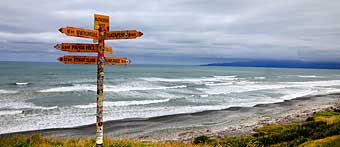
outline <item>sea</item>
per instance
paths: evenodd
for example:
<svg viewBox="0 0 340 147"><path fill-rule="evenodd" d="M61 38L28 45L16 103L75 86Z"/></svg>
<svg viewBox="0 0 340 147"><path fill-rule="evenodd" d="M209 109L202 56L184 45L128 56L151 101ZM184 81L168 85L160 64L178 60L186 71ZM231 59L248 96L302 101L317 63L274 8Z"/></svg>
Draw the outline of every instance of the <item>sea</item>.
<svg viewBox="0 0 340 147"><path fill-rule="evenodd" d="M147 118L160 116L199 112L211 110L220 110L232 107L252 107L258 104L276 103L300 97L336 93L340 93L340 70L310 69L260 68L238 67L187 66L163 65L132 65L126 66L105 66L105 81L104 92L105 96L104 107L104 121L138 118ZM7 62L0 62L0 134L52 128L68 128L92 124L96 123L96 65L68 65L60 63Z"/></svg>

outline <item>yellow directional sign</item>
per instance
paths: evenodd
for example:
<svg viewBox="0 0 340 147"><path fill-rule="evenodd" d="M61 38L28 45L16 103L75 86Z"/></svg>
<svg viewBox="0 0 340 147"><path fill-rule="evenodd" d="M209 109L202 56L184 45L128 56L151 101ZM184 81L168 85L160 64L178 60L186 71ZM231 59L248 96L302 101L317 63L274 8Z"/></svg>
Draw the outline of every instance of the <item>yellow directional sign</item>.
<svg viewBox="0 0 340 147"><path fill-rule="evenodd" d="M118 65L124 65L131 64L131 60L125 57L118 58L114 57L105 57L105 64Z"/></svg>
<svg viewBox="0 0 340 147"><path fill-rule="evenodd" d="M72 43L63 43L61 44L56 44L54 47L59 50L63 51L72 52L98 52L98 45L96 44L88 44ZM108 46L105 46L104 51L107 54L112 54L112 47Z"/></svg>
<svg viewBox="0 0 340 147"><path fill-rule="evenodd" d="M134 39L138 37L140 37L144 34L141 32L139 32L135 30L124 30L122 31L112 31L106 32L105 40L109 40L124 39Z"/></svg>
<svg viewBox="0 0 340 147"><path fill-rule="evenodd" d="M103 31L109 31L109 16L97 14L94 14L94 30L99 30L100 27L103 28Z"/></svg>
<svg viewBox="0 0 340 147"><path fill-rule="evenodd" d="M96 56L63 56L58 58L58 61L62 62L66 64L97 64L97 61L98 57ZM126 65L131 63L131 62L128 58L122 57L124 58L114 57L105 57L105 64L116 65Z"/></svg>
<svg viewBox="0 0 340 147"><path fill-rule="evenodd" d="M73 36L77 37L88 38L97 39L99 36L99 31L95 30L91 30L79 28L69 27L64 27L59 29L60 32L65 34L69 36Z"/></svg>

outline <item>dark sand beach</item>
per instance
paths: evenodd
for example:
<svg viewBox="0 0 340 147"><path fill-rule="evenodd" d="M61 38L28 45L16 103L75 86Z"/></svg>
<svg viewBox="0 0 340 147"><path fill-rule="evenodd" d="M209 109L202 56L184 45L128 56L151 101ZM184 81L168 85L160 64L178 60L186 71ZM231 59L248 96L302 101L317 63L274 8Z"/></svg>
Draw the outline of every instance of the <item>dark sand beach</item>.
<svg viewBox="0 0 340 147"><path fill-rule="evenodd" d="M117 138L121 138L138 139L146 141L160 141L171 140L190 141L195 137L202 135L206 135L212 137L221 137L240 136L253 133L254 129L265 124L276 123L283 123L290 122L294 120L303 120L315 112L324 110L330 108L340 106L340 93L334 94L320 95L308 97L301 97L277 103L257 105L253 107L232 107L224 110L199 112L197 113L173 115L142 119L142 118L118 120L105 122L104 127L104 132L105 136ZM91 137L95 136L95 124L82 126L71 128L60 128L13 133L0 135L3 136L18 134L25 135L33 133L39 133L43 136L56 137Z"/></svg>

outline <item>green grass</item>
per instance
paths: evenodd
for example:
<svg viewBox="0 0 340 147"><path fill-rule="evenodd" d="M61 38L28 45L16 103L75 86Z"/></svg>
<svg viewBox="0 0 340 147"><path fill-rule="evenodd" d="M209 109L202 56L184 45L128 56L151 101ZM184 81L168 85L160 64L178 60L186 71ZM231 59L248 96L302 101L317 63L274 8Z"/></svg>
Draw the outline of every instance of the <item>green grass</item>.
<svg viewBox="0 0 340 147"><path fill-rule="evenodd" d="M316 140L308 141L301 145L299 146L304 147L340 147L340 135L336 135L334 136L328 137L321 139Z"/></svg>
<svg viewBox="0 0 340 147"><path fill-rule="evenodd" d="M38 134L34 134L30 136L16 136L0 137L0 147L94 147L95 145L95 139L93 138L48 138L42 137ZM156 143L150 142L146 143L135 140L118 140L109 138L105 137L107 138L104 138L104 147L188 147L186 146L193 147L197 147L201 146L205 147L209 147L211 145L202 145L186 144L179 142L154 142Z"/></svg>
<svg viewBox="0 0 340 147"><path fill-rule="evenodd" d="M217 139L205 138L205 144L215 145L214 142L218 142L223 146L227 147L232 146L238 147L257 146L297 146L301 145L306 142L310 142L311 144L315 141L321 139L320 143L325 143L320 146L339 146L339 137L331 137L333 136L340 135L340 112L328 111L323 112L316 112L313 116L302 122L294 122L282 125L274 124L269 124L255 130L257 132L251 136L247 136L232 138ZM199 140L205 137L201 137L194 140ZM325 139L329 137L331 139ZM203 142L201 141L195 141L198 142ZM330 140L335 139L336 140Z"/></svg>

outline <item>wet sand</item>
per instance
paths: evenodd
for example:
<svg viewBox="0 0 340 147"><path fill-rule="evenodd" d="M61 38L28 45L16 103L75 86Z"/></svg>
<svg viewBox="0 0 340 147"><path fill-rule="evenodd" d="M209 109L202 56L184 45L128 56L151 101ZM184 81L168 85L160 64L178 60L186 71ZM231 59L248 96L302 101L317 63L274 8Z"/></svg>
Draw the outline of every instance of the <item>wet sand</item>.
<svg viewBox="0 0 340 147"><path fill-rule="evenodd" d="M309 116L315 112L324 110L333 107L340 107L340 93L336 94L332 94L307 97L302 97L278 103L257 105L253 107L234 107L223 110L198 112L198 113L172 115L142 119L129 119L110 121L104 122L104 135L107 136L117 138L127 138L138 139L146 141L155 141L178 140L186 142L190 142L193 138L201 135L205 135L213 137L221 137L240 136L253 133L253 130L258 127L271 123L283 123L290 122L294 120L304 120ZM95 137L95 124L71 128L61 128L40 130L34 131L20 132L0 135L0 137L15 134L27 135L33 133L39 133L43 136L56 137Z"/></svg>

